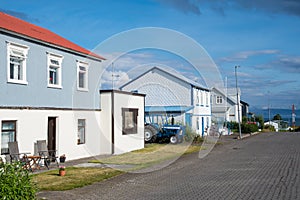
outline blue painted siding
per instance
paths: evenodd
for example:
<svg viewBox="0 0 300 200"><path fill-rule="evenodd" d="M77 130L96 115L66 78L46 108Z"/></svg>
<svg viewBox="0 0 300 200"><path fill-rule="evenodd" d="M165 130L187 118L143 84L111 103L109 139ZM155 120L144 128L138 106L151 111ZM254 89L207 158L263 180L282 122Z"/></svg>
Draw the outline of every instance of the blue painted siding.
<svg viewBox="0 0 300 200"><path fill-rule="evenodd" d="M100 98L98 86L99 75L102 69L99 61L94 60L78 55L73 54L57 49L38 44L25 40L6 35L0 34L0 67L1 71L0 76L0 106L17 106L40 107L70 108L87 109L100 109ZM18 44L24 45L29 47L29 49L26 61L26 77L28 85L15 84L11 83L7 83L7 41ZM62 63L62 89L48 88L47 59L47 52L60 55L64 57ZM77 67L76 60L83 61L89 63L88 80L89 91L87 92L77 91Z"/></svg>

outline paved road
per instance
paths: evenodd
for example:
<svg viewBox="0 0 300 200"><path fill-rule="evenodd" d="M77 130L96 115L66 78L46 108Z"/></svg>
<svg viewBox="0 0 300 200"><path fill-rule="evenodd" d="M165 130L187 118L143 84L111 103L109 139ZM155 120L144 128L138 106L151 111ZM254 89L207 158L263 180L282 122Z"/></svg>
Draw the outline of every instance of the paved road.
<svg viewBox="0 0 300 200"><path fill-rule="evenodd" d="M141 174L127 174L102 182L91 185L86 187L63 192L49 192L39 194L39 197L45 197L49 199L127 199L198 199L261 199L265 200L270 199L300 199L300 133L263 133L239 141L235 140L218 146L205 158L199 159L197 153L182 157L174 163L167 167L158 171Z"/></svg>

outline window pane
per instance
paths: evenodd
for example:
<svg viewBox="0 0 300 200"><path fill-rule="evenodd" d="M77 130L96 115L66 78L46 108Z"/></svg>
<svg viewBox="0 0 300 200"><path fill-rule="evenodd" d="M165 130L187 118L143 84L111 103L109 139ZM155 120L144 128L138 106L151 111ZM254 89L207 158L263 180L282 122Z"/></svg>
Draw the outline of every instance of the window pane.
<svg viewBox="0 0 300 200"><path fill-rule="evenodd" d="M137 123L138 109L126 108L122 108L122 130L123 134L133 134L137 133Z"/></svg>
<svg viewBox="0 0 300 200"><path fill-rule="evenodd" d="M2 122L2 131L9 130L15 130L15 122Z"/></svg>
<svg viewBox="0 0 300 200"><path fill-rule="evenodd" d="M12 142L15 141L16 135L16 121L2 121L2 125L1 140L1 154L7 154L8 152L8 142Z"/></svg>
<svg viewBox="0 0 300 200"><path fill-rule="evenodd" d="M133 128L134 126L133 112L131 112L127 111L126 113L125 111L125 129L129 128Z"/></svg>
<svg viewBox="0 0 300 200"><path fill-rule="evenodd" d="M78 119L78 126L85 126L85 119Z"/></svg>
<svg viewBox="0 0 300 200"><path fill-rule="evenodd" d="M85 119L78 119L78 139L77 143L80 144L84 144L85 142Z"/></svg>
<svg viewBox="0 0 300 200"><path fill-rule="evenodd" d="M23 79L22 66L22 62L23 62L22 60L15 57L11 57L10 60L10 79L21 80Z"/></svg>
<svg viewBox="0 0 300 200"><path fill-rule="evenodd" d="M85 88L85 73L83 73L79 72L79 87L81 88Z"/></svg>
<svg viewBox="0 0 300 200"><path fill-rule="evenodd" d="M58 68L50 66L49 73L49 83L52 84L58 84L58 76L57 78L58 74Z"/></svg>

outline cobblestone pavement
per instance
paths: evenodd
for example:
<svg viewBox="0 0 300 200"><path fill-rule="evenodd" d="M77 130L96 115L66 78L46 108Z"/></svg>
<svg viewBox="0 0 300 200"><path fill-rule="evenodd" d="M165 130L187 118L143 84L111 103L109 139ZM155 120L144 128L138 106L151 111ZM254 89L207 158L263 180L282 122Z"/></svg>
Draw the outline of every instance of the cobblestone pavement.
<svg viewBox="0 0 300 200"><path fill-rule="evenodd" d="M300 133L263 133L241 140L233 140L229 141L227 137L223 137L223 144L217 146L206 157L199 159L197 154L193 154L182 157L174 163L160 170L152 172L140 174L129 173L101 182L85 187L63 192L43 192L39 194L40 198L44 197L48 199L130 199L220 199L261 199L265 200L270 199L300 199Z"/></svg>

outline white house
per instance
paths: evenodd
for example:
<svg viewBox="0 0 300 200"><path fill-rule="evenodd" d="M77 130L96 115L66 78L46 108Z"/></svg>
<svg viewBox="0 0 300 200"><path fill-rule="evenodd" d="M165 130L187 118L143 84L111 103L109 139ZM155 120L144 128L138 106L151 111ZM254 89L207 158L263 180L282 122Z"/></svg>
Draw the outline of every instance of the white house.
<svg viewBox="0 0 300 200"><path fill-rule="evenodd" d="M279 123L272 121L266 121L268 122L264 122L264 126L268 126L266 125L270 126L273 126L276 132L278 132L279 128Z"/></svg>
<svg viewBox="0 0 300 200"><path fill-rule="evenodd" d="M130 144L126 150L117 137L120 133L116 131L114 141L107 140L113 132L101 132L101 128L108 126L107 120L111 115L105 116L106 109L111 109L104 104L107 100L100 103L100 98L98 80L103 68L100 63L105 59L71 42L48 30L29 23L1 12L0 13L0 66L1 70L0 77L0 125L1 129L0 140L1 155L8 154L8 141L18 141L20 152L34 152L34 141L39 140L47 140L48 150L57 150L57 155L66 154L68 160L102 154L120 152L133 149L142 148L141 141L138 141L136 145ZM144 99L140 99L134 108L139 110L139 119L143 116L140 112L144 109ZM128 94L118 97L115 101L117 106L120 101L130 99ZM114 151L105 145L112 146L111 142L116 142ZM121 115L117 111L116 120L122 120ZM137 137L143 127L139 126ZM126 108L126 104L121 106Z"/></svg>
<svg viewBox="0 0 300 200"><path fill-rule="evenodd" d="M240 95L241 93L239 88L237 92L235 88L221 89L216 88L212 88L211 93L211 103L213 120L225 122L225 121L230 122L230 121L237 122L238 122L238 116L240 116L240 120L242 121L242 105L241 103L237 104L237 102L241 100L240 99ZM238 101L237 100L237 94L238 92ZM238 115L238 110L240 113L240 115Z"/></svg>
<svg viewBox="0 0 300 200"><path fill-rule="evenodd" d="M203 136L207 134L207 130L211 124L210 90L198 83L194 82L175 72L157 67L154 67L147 71L120 87L121 90L126 91L133 91L146 94L145 103L145 110L146 120L156 123L164 123L160 121L159 122L160 116L174 117L176 123L181 123L192 127L198 134Z"/></svg>

